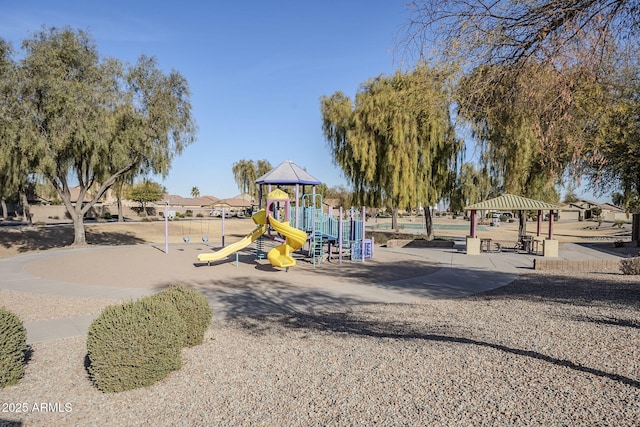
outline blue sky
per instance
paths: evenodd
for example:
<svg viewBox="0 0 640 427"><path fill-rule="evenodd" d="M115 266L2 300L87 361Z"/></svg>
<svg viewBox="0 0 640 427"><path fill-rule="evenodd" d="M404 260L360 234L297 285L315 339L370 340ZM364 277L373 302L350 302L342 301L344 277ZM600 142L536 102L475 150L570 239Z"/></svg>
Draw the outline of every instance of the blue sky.
<svg viewBox="0 0 640 427"><path fill-rule="evenodd" d="M154 1L28 1L21 2L3 1L0 17L0 35L19 50L20 42L45 26L65 26L90 31L101 54L134 63L141 54L156 57L162 69L179 71L189 81L193 111L198 127L197 140L174 162L168 177L163 183L171 194L189 196L193 186L197 186L202 194L225 198L239 193L231 171L233 163L242 159L267 159L274 166L285 160L292 160L329 186L346 184L339 169L334 166L330 152L322 134L319 98L340 90L353 97L360 83L381 74L391 74L398 66L395 50L396 39L407 18L404 0L275 0L158 2Z"/></svg>

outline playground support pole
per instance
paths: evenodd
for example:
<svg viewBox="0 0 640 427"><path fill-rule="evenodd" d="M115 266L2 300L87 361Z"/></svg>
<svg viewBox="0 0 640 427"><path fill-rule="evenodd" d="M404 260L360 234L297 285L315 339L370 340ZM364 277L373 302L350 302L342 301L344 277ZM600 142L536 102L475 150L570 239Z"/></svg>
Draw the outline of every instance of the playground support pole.
<svg viewBox="0 0 640 427"><path fill-rule="evenodd" d="M224 233L225 227L224 228L225 223L225 219L226 213L225 214L225 209L223 206L222 211L222 221L221 240L221 244L223 249L225 246L225 231Z"/></svg>
<svg viewBox="0 0 640 427"><path fill-rule="evenodd" d="M361 254L363 264L365 261L365 227L366 215L365 208L363 205L362 210L362 240L361 242L362 248Z"/></svg>
<svg viewBox="0 0 640 427"><path fill-rule="evenodd" d="M339 259L339 264L343 263L342 262L343 239L343 210L342 205L339 209L338 233L338 237Z"/></svg>
<svg viewBox="0 0 640 427"><path fill-rule="evenodd" d="M295 187L296 211L295 209L295 228L299 228L299 218L300 210L299 189L299 184L297 183Z"/></svg>
<svg viewBox="0 0 640 427"><path fill-rule="evenodd" d="M165 230L165 254L168 254L168 205L168 201L166 201L165 204L164 214Z"/></svg>

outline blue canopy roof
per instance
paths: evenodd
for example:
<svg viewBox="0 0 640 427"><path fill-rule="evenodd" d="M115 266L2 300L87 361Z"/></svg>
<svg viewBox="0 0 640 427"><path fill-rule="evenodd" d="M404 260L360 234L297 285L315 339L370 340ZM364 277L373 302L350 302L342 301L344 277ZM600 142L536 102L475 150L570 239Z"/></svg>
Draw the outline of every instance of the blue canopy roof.
<svg viewBox="0 0 640 427"><path fill-rule="evenodd" d="M290 160L286 160L272 170L260 177L255 182L256 184L291 185L297 184L308 185L320 185L322 182L318 180Z"/></svg>

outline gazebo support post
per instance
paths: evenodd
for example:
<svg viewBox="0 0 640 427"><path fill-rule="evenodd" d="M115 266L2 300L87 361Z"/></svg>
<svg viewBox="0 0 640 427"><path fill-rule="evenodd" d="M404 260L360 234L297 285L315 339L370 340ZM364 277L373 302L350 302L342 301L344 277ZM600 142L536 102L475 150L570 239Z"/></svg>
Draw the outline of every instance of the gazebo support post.
<svg viewBox="0 0 640 427"><path fill-rule="evenodd" d="M549 226L548 239L544 240L543 245L543 257L558 257L559 253L558 246L558 241L553 239L553 231L554 215L554 211L550 209L549 214Z"/></svg>
<svg viewBox="0 0 640 427"><path fill-rule="evenodd" d="M536 236L540 237L541 233L542 213L542 210L538 210L537 213L537 232Z"/></svg>
<svg viewBox="0 0 640 427"><path fill-rule="evenodd" d="M466 239L466 253L469 255L480 255L480 240L477 236L476 225L476 210L471 210L470 219L470 235Z"/></svg>
<svg viewBox="0 0 640 427"><path fill-rule="evenodd" d="M470 217L470 235L473 239L477 237L476 232L477 234L476 227L476 210L471 210Z"/></svg>

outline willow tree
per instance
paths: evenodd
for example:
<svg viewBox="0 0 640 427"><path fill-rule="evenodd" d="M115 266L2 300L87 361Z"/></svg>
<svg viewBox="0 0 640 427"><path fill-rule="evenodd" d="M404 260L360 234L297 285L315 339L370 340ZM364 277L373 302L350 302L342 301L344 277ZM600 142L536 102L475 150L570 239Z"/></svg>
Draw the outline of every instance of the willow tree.
<svg viewBox="0 0 640 427"><path fill-rule="evenodd" d="M15 67L11 59L11 48L4 40L0 39L0 201L2 209L2 217L7 220L8 216L6 199L10 197L17 192L17 182L22 174L26 175L29 171L20 171L16 166L15 150L14 143L17 130L17 123L10 111L17 105L14 95L15 82Z"/></svg>
<svg viewBox="0 0 640 427"><path fill-rule="evenodd" d="M244 159L233 164L232 171L236 183L241 193L245 193L250 194L253 199L257 201L258 195L258 190L255 182L258 178L271 170L272 168L271 164L266 159L256 161Z"/></svg>
<svg viewBox="0 0 640 427"><path fill-rule="evenodd" d="M21 98L21 88L20 69L11 57L13 51L7 43L0 39L0 198L2 203L3 215L7 216L5 199L9 197L18 201L22 208L23 221L31 225L32 221L27 193L33 194L35 183L33 179L37 166L33 158L24 154L21 150L21 141L20 136L24 126L23 118L29 114Z"/></svg>
<svg viewBox="0 0 640 427"><path fill-rule="evenodd" d="M468 121L472 127L472 135L481 145L484 160L493 179L500 183L499 190L509 193L556 203L558 196L554 185L564 173L579 149L577 143L582 142L580 130L574 121L575 100L559 99L570 96L568 91L564 91L559 81L566 78L566 74L556 72L552 67L536 66L521 68L506 66L489 66L477 68L461 79L456 94L459 118ZM520 231L524 234L524 213L521 214Z"/></svg>
<svg viewBox="0 0 640 427"><path fill-rule="evenodd" d="M421 66L409 72L398 72L390 76L383 75L368 81L361 86L353 101L340 92L321 98L321 106L324 134L333 154L335 163L342 168L346 177L354 187L354 201L371 206L384 206L392 208L394 212L392 227L397 229L397 210L424 207L427 236L433 239L433 230L430 206L435 204L451 189L454 166L463 144L455 138L450 116L450 105L446 88L447 74L441 70Z"/></svg>
<svg viewBox="0 0 640 427"><path fill-rule="evenodd" d="M614 203L625 208L626 212L635 212L633 219L632 238L640 245L640 152L640 54L632 52L621 59L620 66L599 83L599 87L590 98L591 103L596 104L589 112L596 111L600 114L589 114L583 121L591 124L594 135L594 150L588 153L599 161L589 161L588 176L593 187L601 194L611 194Z"/></svg>
<svg viewBox="0 0 640 427"><path fill-rule="evenodd" d="M473 97L468 102L473 103L477 93L490 91L508 93L510 84L520 86L516 89L520 94L525 84L534 98L550 101L547 109L540 108L547 116L547 124L541 126L558 130L575 121L575 102L585 82L590 85L608 76L611 72L612 60L627 47L637 47L640 24L640 5L637 0L499 0L489 3L478 0L413 0L409 6L410 14L405 40L407 52L455 63L466 70L480 70L489 77L475 82L475 90L465 92ZM563 143L570 143L572 166L577 167L584 160L600 161L598 157L590 157L591 146L589 138L584 138L584 132L576 126L579 132L576 138L567 138ZM539 139L540 145L562 140L556 138ZM544 150L556 156L557 147L549 146ZM545 77L539 81L540 74L532 73L535 68ZM593 117L598 113L591 111L584 115ZM547 92L554 96L542 97ZM546 165L554 160L548 157Z"/></svg>
<svg viewBox="0 0 640 427"><path fill-rule="evenodd" d="M467 162L462 165L456 179L455 184L450 197L450 206L453 211L461 211L466 206L486 200L491 195L492 187L491 178L486 167L476 168L474 164Z"/></svg>
<svg viewBox="0 0 640 427"><path fill-rule="evenodd" d="M22 43L25 54L20 66L21 105L25 113L19 117L22 126L19 138L19 149L22 155L34 161L38 171L50 181L63 202L72 219L74 227L74 245L86 244L84 215L119 178L129 173L148 171L166 176L174 156L180 154L185 146L193 141L195 129L191 114L187 81L176 71L166 74L159 70L155 59L143 56L132 66L110 58L102 59L91 39L85 32L53 28L39 33ZM71 183L77 183L79 190L78 200L72 200L70 192Z"/></svg>

